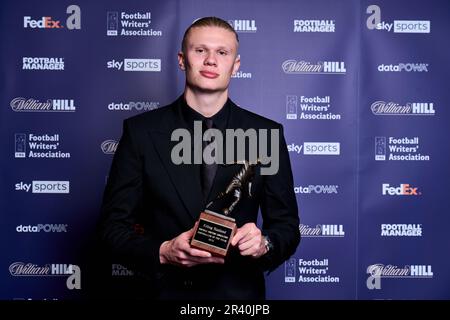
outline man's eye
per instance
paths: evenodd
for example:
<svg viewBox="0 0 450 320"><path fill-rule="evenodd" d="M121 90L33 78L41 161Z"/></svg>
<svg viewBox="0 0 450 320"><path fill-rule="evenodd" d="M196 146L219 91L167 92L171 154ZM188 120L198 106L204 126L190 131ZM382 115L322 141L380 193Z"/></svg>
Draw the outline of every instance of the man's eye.
<svg viewBox="0 0 450 320"><path fill-rule="evenodd" d="M227 52L225 51L219 51L219 54L222 55L227 55Z"/></svg>
<svg viewBox="0 0 450 320"><path fill-rule="evenodd" d="M198 53L203 53L204 51L204 49L196 49L195 51Z"/></svg>

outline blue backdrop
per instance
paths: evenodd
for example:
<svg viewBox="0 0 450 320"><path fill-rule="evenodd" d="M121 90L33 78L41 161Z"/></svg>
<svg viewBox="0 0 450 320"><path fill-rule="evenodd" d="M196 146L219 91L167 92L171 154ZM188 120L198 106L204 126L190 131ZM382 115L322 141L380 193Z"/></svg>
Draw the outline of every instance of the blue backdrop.
<svg viewBox="0 0 450 320"><path fill-rule="evenodd" d="M447 256L450 241L446 233L450 222L446 187L449 177L449 115L450 93L446 82L449 71L450 2L446 0L421 1L295 0L278 1L248 0L94 1L80 0L8 1L0 3L0 35L2 46L0 57L0 137L1 141L0 228L0 299L70 299L89 298L92 292L118 297L134 297L145 291L133 273L117 262L100 259L93 249L93 235L109 167L121 133L123 119L170 103L181 94L184 86L184 74L178 69L176 57L185 28L198 17L216 15L230 22L240 36L241 71L232 80L230 94L235 103L283 124L293 169L303 239L294 256L267 277L268 299L450 299L450 260Z"/></svg>

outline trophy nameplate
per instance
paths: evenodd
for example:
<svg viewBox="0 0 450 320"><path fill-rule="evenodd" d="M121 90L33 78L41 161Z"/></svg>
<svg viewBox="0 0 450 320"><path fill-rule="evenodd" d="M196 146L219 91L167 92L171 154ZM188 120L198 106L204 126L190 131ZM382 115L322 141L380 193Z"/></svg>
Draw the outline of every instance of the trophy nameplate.
<svg viewBox="0 0 450 320"><path fill-rule="evenodd" d="M212 254L224 257L226 256L232 239L237 229L235 219L205 209L200 215L191 243L192 247L207 251Z"/></svg>

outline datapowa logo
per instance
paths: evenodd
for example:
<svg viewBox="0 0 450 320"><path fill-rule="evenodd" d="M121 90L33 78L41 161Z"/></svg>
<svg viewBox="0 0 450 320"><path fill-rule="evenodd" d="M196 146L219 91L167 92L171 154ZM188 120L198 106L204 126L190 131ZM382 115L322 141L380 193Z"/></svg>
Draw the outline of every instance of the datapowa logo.
<svg viewBox="0 0 450 320"><path fill-rule="evenodd" d="M107 108L111 111L148 111L153 110L159 108L161 102L157 101L129 101L127 102L112 102L108 104Z"/></svg>
<svg viewBox="0 0 450 320"><path fill-rule="evenodd" d="M38 224L36 225L18 225L16 228L16 232L21 233L38 233L42 232L49 233L62 233L62 232L66 233L67 231L68 224Z"/></svg>
<svg viewBox="0 0 450 320"><path fill-rule="evenodd" d="M298 186L294 187L294 192L297 194L337 194L339 186L337 185L310 185L306 186Z"/></svg>
<svg viewBox="0 0 450 320"><path fill-rule="evenodd" d="M412 63L402 62L404 63L392 64L384 64L378 65L377 70L380 72L414 72L412 73L419 72L428 72L428 68L429 64L427 63Z"/></svg>

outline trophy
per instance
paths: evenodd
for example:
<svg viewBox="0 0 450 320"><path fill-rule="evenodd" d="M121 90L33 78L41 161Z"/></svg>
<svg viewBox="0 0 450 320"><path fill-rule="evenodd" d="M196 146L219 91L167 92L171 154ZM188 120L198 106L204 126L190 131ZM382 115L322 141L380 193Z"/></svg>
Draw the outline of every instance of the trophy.
<svg viewBox="0 0 450 320"><path fill-rule="evenodd" d="M230 214L241 199L245 190L250 198L251 196L251 185L254 174L254 168L259 161L253 164L246 160L242 160L232 164L242 164L243 166L232 179L225 191L221 192L216 198L207 205L205 210L201 213L191 241L192 247L207 251L214 255L226 257L230 243L237 229L235 219L230 216ZM230 200L232 202L228 206L221 204L217 205L217 202L223 202L224 200L228 204ZM209 210L213 204L220 209L214 211Z"/></svg>

